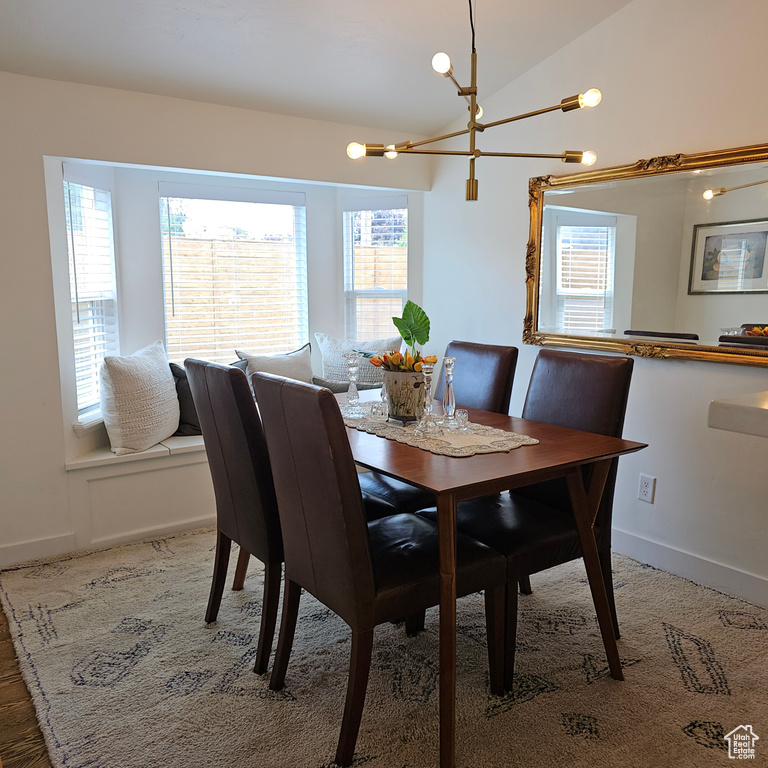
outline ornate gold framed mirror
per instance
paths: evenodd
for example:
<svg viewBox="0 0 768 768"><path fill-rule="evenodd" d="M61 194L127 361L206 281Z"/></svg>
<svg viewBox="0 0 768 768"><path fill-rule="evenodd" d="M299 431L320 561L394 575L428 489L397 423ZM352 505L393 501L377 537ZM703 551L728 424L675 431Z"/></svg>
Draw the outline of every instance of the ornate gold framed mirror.
<svg viewBox="0 0 768 768"><path fill-rule="evenodd" d="M688 155L682 154L639 160L635 164L573 174L529 179L530 232L526 260L527 307L522 337L525 344L602 350L659 359L688 359L768 367L768 334L761 338L752 328L768 326L768 144Z"/></svg>

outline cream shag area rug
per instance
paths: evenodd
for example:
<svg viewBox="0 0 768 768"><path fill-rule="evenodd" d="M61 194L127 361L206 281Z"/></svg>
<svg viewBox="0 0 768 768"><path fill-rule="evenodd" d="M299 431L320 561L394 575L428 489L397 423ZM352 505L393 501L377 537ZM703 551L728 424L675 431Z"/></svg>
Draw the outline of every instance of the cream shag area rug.
<svg viewBox="0 0 768 768"><path fill-rule="evenodd" d="M76 768L319 768L332 765L346 687L350 633L345 624L308 595L304 595L285 691L270 692L267 678L252 673L260 615L262 570L252 558L244 591L226 590L217 622L207 626L203 619L211 577L215 532L207 530L19 566L0 573L0 589L25 680L32 694L54 767ZM501 699L488 693L483 604L479 595L461 600L458 609L457 768L508 768L512 766L661 766L690 767L731 765L724 735L741 725L751 725L757 736L755 765L768 764L768 611L621 557L615 559L616 599L623 635L619 645L626 681L610 679L581 561L534 576L532 596L521 596L515 692ZM402 626L384 625L376 631L372 669L355 762L367 768L418 768L438 765L438 612L427 613L427 630L415 638L406 638Z"/></svg>

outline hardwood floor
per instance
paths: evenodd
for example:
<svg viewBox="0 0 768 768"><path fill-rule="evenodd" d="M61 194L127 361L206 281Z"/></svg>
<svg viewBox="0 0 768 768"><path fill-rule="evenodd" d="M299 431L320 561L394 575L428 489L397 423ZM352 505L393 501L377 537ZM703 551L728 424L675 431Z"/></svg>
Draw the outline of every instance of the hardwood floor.
<svg viewBox="0 0 768 768"><path fill-rule="evenodd" d="M0 609L0 768L51 768L45 743L37 722L31 698L19 670L17 659L10 636L7 619L4 612Z"/></svg>

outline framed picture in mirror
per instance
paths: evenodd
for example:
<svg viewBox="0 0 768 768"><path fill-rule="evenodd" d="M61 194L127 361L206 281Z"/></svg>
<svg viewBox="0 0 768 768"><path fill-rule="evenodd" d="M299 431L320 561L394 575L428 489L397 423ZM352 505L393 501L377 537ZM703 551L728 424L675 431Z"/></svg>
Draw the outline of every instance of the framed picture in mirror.
<svg viewBox="0 0 768 768"><path fill-rule="evenodd" d="M688 295L710 293L753 293L768 292L768 269L766 263L766 245L768 241L768 220L749 220L743 221L694 225Z"/></svg>

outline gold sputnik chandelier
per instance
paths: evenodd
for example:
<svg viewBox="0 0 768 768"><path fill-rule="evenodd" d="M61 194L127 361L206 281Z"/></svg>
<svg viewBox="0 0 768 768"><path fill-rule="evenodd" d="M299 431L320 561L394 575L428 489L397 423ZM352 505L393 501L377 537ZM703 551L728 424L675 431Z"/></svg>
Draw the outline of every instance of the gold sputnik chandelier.
<svg viewBox="0 0 768 768"><path fill-rule="evenodd" d="M485 152L476 147L477 134L494 127L557 110L567 112L581 108L597 106L601 100L601 92L596 89L591 89L582 94L563 99L559 104L549 107L488 123L479 123L484 112L477 102L477 60L472 0L469 0L469 15L472 39L471 60L471 81L469 87L462 87L454 76L450 58L446 53L439 52L432 58L432 67L438 73L450 79L458 90L458 95L467 100L470 118L466 129L417 142L406 141L389 145L352 142L347 147L347 155L353 159L365 157L385 157L392 160L402 154L414 154L456 156L463 156L469 158L469 177L466 182L466 200L478 200L478 181L475 177L475 161L481 157L558 158L567 163L581 163L588 166L596 163L597 157L593 151L565 151L561 154L541 154L510 152ZM464 135L469 135L469 146L467 150L422 149L426 145Z"/></svg>

